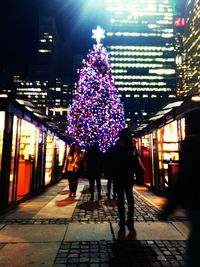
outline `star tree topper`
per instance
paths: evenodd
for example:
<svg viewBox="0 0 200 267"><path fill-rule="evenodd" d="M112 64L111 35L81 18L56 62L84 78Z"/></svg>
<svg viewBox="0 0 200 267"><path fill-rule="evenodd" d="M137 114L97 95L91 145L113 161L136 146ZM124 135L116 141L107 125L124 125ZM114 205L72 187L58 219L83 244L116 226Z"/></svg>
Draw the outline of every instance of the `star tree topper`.
<svg viewBox="0 0 200 267"><path fill-rule="evenodd" d="M93 36L92 34L92 38L96 39L97 45L99 45L101 41L101 39L105 38L105 30L103 30L98 24L97 28L92 30Z"/></svg>

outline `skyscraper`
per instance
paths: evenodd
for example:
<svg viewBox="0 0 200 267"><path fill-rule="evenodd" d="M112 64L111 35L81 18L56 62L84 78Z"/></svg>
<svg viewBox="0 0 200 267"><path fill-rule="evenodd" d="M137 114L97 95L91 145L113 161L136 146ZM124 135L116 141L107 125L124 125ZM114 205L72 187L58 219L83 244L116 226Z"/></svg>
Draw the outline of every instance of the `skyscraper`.
<svg viewBox="0 0 200 267"><path fill-rule="evenodd" d="M60 49L60 40L56 26L55 19L51 17L40 17L39 20L38 38L37 53L37 60L36 64L29 66L29 72L27 77L23 78L16 76L14 79L14 83L16 90L16 98L24 99L28 100L32 102L39 108L48 115L58 116L67 115L67 107L71 99L71 93L69 80L64 75L60 75L59 70L60 57L59 53Z"/></svg>
<svg viewBox="0 0 200 267"><path fill-rule="evenodd" d="M200 0L187 0L186 9L186 22L185 29L183 47L184 45L184 82L183 87L184 93L191 93L200 92L200 87L199 83L200 79L199 61L200 29L199 25L200 7Z"/></svg>
<svg viewBox="0 0 200 267"><path fill-rule="evenodd" d="M54 81L56 77L56 74L58 70L59 59L59 55L60 41L55 21L56 20L52 17L40 17L39 20L38 42L37 64L32 66L30 66L30 76L45 79L52 80Z"/></svg>
<svg viewBox="0 0 200 267"><path fill-rule="evenodd" d="M175 4L174 21L174 31L175 43L176 63L176 86L177 96L182 95L183 93L183 86L184 66L184 62L183 60L184 56L183 45L183 41L185 26L185 4L186 0L176 0Z"/></svg>
<svg viewBox="0 0 200 267"><path fill-rule="evenodd" d="M107 20L107 35L105 41L110 55L114 78L123 102L126 116L126 120L130 127L135 127L153 113L171 97L175 97L176 93L175 70L174 32L173 27L173 5L172 0L115 0L106 0Z"/></svg>

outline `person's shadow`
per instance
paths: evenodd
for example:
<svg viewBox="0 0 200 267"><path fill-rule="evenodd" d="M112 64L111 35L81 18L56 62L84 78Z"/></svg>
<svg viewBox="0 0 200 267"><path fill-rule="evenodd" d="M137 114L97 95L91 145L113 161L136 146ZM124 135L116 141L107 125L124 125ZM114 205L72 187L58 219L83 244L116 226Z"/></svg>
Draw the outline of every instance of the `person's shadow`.
<svg viewBox="0 0 200 267"><path fill-rule="evenodd" d="M140 241L136 239L137 235L137 234L134 228L130 230L129 231L129 232L127 236L125 230L123 231L119 230L118 232L117 239L111 246L111 254L112 256L110 260L110 266L113 267L124 267L122 266L131 267L150 267L155 262L156 258L156 254L153 250L147 243L146 241Z"/></svg>
<svg viewBox="0 0 200 267"><path fill-rule="evenodd" d="M59 192L58 193L58 194L63 195L69 194L70 191L68 190L64 190Z"/></svg>
<svg viewBox="0 0 200 267"><path fill-rule="evenodd" d="M89 189L84 189L81 191L79 192L83 195L84 194L89 194Z"/></svg>
<svg viewBox="0 0 200 267"><path fill-rule="evenodd" d="M74 198L70 197L68 197L66 198L61 200L57 200L56 202L56 206L59 207L67 206L72 204L78 201L73 197Z"/></svg>
<svg viewBox="0 0 200 267"><path fill-rule="evenodd" d="M105 206L112 207L116 207L117 205L117 204L116 200L112 199L105 199L104 204Z"/></svg>
<svg viewBox="0 0 200 267"><path fill-rule="evenodd" d="M76 207L79 209L80 209L88 211L92 211L96 210L100 208L99 201L89 201L82 203Z"/></svg>

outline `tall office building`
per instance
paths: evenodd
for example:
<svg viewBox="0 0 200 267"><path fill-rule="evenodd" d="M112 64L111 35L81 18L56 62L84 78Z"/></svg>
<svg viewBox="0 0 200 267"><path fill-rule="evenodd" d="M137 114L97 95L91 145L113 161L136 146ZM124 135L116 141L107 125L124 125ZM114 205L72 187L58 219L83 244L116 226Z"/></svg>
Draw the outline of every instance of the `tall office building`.
<svg viewBox="0 0 200 267"><path fill-rule="evenodd" d="M40 17L39 20L38 43L37 48L37 60L36 64L29 66L29 70L28 77L22 78L17 76L13 78L13 82L15 86L16 90L16 98L28 100L35 104L39 108L47 115L60 116L67 114L67 107L71 99L71 93L70 84L67 78L62 76L57 72L59 72L60 54L59 56L60 46L60 41L55 21L55 19L51 17Z"/></svg>
<svg viewBox="0 0 200 267"><path fill-rule="evenodd" d="M184 91L183 90L184 64L183 57L184 59L183 41L185 26L185 6L186 0L176 0L175 4L174 21L174 35L175 39L176 67L176 84L177 96L178 96L182 95Z"/></svg>
<svg viewBox="0 0 200 267"><path fill-rule="evenodd" d="M46 79L54 81L58 70L59 59L59 55L60 41L55 21L55 19L51 17L40 17L39 20L38 42L37 64L35 65L30 66L29 74L31 77Z"/></svg>
<svg viewBox="0 0 200 267"><path fill-rule="evenodd" d="M130 127L135 127L153 113L171 97L175 97L176 93L175 68L174 34L173 25L173 5L172 0L115 0L106 0L107 22L105 45L106 44L111 57L111 63L115 82L124 105L126 120Z"/></svg>
<svg viewBox="0 0 200 267"><path fill-rule="evenodd" d="M200 0L187 0L186 9L186 21L184 37L184 82L183 87L184 93L191 93L200 92L200 87L199 83L200 79L199 58L200 48L200 22L199 24L200 18Z"/></svg>

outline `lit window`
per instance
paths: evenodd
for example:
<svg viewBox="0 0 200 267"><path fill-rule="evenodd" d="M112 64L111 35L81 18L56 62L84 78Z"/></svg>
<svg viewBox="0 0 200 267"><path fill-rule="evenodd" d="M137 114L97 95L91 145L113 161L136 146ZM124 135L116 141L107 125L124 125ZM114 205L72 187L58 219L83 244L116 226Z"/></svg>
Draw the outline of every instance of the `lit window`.
<svg viewBox="0 0 200 267"><path fill-rule="evenodd" d="M39 49L39 52L42 53L51 53L52 51L53 50L43 49Z"/></svg>

